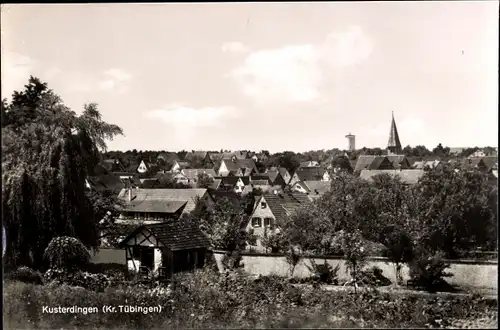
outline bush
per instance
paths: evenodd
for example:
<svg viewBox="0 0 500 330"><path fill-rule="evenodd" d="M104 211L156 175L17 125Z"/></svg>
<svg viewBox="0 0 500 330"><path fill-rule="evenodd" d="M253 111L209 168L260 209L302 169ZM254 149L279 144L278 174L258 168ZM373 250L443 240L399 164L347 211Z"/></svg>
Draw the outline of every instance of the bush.
<svg viewBox="0 0 500 330"><path fill-rule="evenodd" d="M310 260L311 266L307 265L307 267L312 274L313 274L313 278L317 279L321 283L338 285L338 272L341 266L337 265L334 269L325 259L323 264L318 264L311 258Z"/></svg>
<svg viewBox="0 0 500 330"><path fill-rule="evenodd" d="M44 276L46 282L48 283L81 287L92 291L96 291L101 292L110 285L110 281L106 275L102 274L92 274L87 272L77 271L70 271L66 269L62 268L51 268L47 270Z"/></svg>
<svg viewBox="0 0 500 330"><path fill-rule="evenodd" d="M9 280L16 281L17 281L39 285L43 285L44 281L43 279L43 275L39 272L32 269L28 267L22 266L15 270L10 272L11 273L6 274L5 278Z"/></svg>
<svg viewBox="0 0 500 330"><path fill-rule="evenodd" d="M72 268L80 269L88 264L91 258L89 251L87 249L77 238L63 236L53 238L44 252L44 259L48 261L50 268L59 268L74 269Z"/></svg>
<svg viewBox="0 0 500 330"><path fill-rule="evenodd" d="M409 263L410 271L410 276L413 286L423 289L430 292L445 291L453 291L453 289L444 279L444 277L451 277L453 274L445 272L445 269L449 268L450 264L444 262L442 253L438 253L433 255L421 255Z"/></svg>
<svg viewBox="0 0 500 330"><path fill-rule="evenodd" d="M374 266L371 268L360 272L360 277L359 282L364 285L373 286L386 286L391 284L391 280L386 277L383 275L383 271L378 267Z"/></svg>

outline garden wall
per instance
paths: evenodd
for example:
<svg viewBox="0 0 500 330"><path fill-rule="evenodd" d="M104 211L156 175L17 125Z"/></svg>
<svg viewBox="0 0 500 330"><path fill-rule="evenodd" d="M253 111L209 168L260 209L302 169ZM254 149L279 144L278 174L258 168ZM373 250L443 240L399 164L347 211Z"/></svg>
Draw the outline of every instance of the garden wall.
<svg viewBox="0 0 500 330"><path fill-rule="evenodd" d="M451 266L447 271L453 273L453 277L447 278L447 281L451 284L469 287L486 288L498 288L497 278L498 278L497 261L476 261L454 260L450 262ZM273 254L242 253L242 261L244 264L244 269L251 274L269 275L290 276L290 267L283 255ZM396 282L396 278L394 266L388 262L386 258L370 258L367 267L376 266L382 269L384 275L394 283ZM350 278L346 271L345 264L345 260L339 257L323 257L314 259L316 263L323 263L325 260L334 267L340 265L338 276L340 281L347 280ZM295 277L307 277L311 275L307 265L311 266L308 259L302 259L295 269L294 274ZM224 255L224 251L215 251L214 253L219 269L222 269L221 259ZM404 266L402 270L403 276L405 280L409 280L409 274L408 267Z"/></svg>
<svg viewBox="0 0 500 330"><path fill-rule="evenodd" d="M108 248L100 248L98 252L96 254L92 254L91 262L96 264L101 263L107 263L126 264L126 252L124 249Z"/></svg>

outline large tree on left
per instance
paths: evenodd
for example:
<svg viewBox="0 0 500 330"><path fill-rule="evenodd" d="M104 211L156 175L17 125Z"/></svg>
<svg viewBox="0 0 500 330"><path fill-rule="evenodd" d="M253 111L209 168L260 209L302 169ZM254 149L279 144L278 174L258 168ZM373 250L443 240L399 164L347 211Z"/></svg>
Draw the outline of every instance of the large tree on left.
<svg viewBox="0 0 500 330"><path fill-rule="evenodd" d="M1 109L2 117L2 197L3 219L8 243L5 260L10 265L27 265L37 268L41 266L44 251L51 239L57 236L70 236L78 238L88 248L96 247L98 243L98 221L95 217L91 203L85 193L85 178L92 173L99 159L100 152L106 149L106 141L124 133L120 127L103 122L95 104L85 105L82 114L78 115L65 106L58 96L37 78L31 76L24 90L13 94L11 102L2 101Z"/></svg>

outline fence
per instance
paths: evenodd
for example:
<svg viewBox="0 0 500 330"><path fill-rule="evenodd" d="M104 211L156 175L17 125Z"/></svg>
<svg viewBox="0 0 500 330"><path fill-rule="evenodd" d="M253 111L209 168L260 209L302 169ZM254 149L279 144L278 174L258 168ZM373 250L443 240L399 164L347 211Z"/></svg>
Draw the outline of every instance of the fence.
<svg viewBox="0 0 500 330"><path fill-rule="evenodd" d="M498 279L497 261L471 260L449 260L450 267L447 271L452 273L453 277L446 279L451 284L465 287L488 288L498 289L497 277ZM242 261L245 270L251 274L269 275L290 276L290 266L287 262L285 256L281 254L270 254L242 252ZM377 266L383 271L383 275L390 279L394 284L396 281L396 272L393 264L389 262L387 258L379 257L368 258L368 267ZM341 281L350 279L350 275L346 272L345 261L343 257L321 256L313 258L316 263L321 263L326 262L335 267L339 265L340 269L338 276ZM312 276L309 268L311 265L309 258L304 258L299 262L295 268L293 276L301 278ZM219 269L223 269L221 261L226 251L214 251L214 255L218 265ZM406 265L402 267L402 274L405 281L409 280L409 270Z"/></svg>

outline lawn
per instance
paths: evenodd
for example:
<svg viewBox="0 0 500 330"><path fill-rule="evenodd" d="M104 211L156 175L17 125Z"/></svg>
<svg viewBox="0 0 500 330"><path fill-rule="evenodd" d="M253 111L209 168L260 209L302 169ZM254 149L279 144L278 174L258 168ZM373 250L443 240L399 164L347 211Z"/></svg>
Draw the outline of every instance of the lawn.
<svg viewBox="0 0 500 330"><path fill-rule="evenodd" d="M497 328L497 299L486 299L479 296L455 296L417 295L409 293L393 293L362 289L356 294L346 291L327 291L322 289L303 286L297 287L278 277L265 277L255 279L232 274L221 274L207 270L191 274L182 274L177 277L174 285L169 288L152 288L135 284L106 288L103 293L65 285L38 285L12 281L4 282L4 326L9 329L63 329L88 328L109 329L210 328L353 328L366 327L399 328L431 328L462 327L465 321L480 322L483 327ZM44 307L97 307L97 313L63 313L53 314L44 312ZM147 313L119 312L119 305L152 307L157 306L157 310ZM103 306L117 307L117 312L103 311Z"/></svg>

